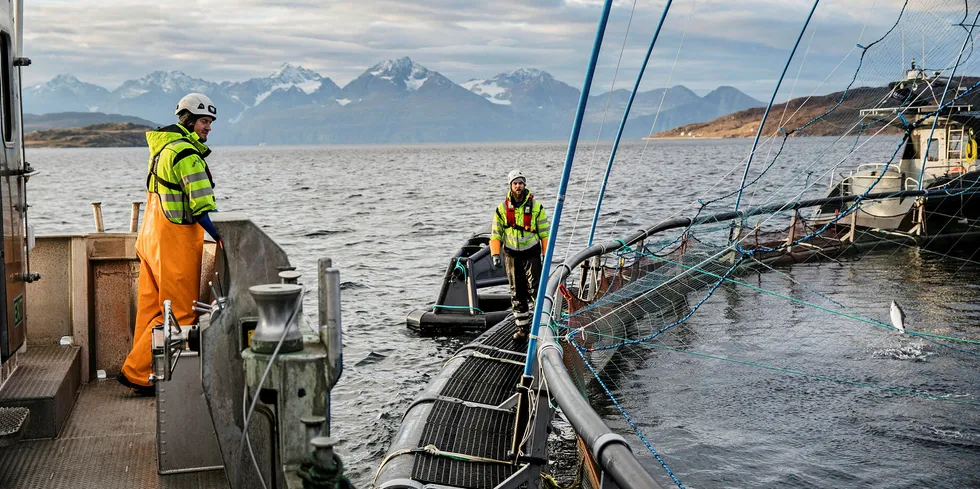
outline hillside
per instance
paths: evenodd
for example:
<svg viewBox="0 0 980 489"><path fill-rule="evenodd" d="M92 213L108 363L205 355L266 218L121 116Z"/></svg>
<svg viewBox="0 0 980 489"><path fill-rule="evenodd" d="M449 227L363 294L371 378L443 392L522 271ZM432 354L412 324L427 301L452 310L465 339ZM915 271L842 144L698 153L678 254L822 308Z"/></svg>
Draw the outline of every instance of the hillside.
<svg viewBox="0 0 980 489"><path fill-rule="evenodd" d="M26 147L72 148L85 147L137 147L146 145L145 133L153 128L128 122L126 123L109 123L97 124L76 128L39 130L25 134Z"/></svg>
<svg viewBox="0 0 980 489"><path fill-rule="evenodd" d="M24 113L24 131L29 132L49 129L78 128L95 124L114 123L133 123L139 125L155 127L160 125L148 120L137 117L118 114L109 114L98 112L58 112L39 115L28 113Z"/></svg>
<svg viewBox="0 0 980 489"><path fill-rule="evenodd" d="M699 137L722 138L754 137L765 110L764 106L735 112L706 122L689 124L656 134L654 137ZM882 87L876 88L862 87L851 90L844 103L831 113L808 127L797 135L818 136L839 135L857 120L861 108L872 107L888 95L890 89ZM768 135L780 128L791 130L802 126L813 119L833 108L841 98L843 92L836 92L827 95L797 98L785 103L773 106L763 134ZM786 119L784 123L778 124L785 115Z"/></svg>

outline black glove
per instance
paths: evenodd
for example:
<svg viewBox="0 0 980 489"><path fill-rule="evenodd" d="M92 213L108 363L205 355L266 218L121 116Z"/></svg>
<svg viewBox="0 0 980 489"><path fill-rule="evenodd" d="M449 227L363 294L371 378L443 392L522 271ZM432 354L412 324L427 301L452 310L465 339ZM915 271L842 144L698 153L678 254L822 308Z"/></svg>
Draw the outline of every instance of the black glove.
<svg viewBox="0 0 980 489"><path fill-rule="evenodd" d="M501 266L501 259L499 254L495 254L497 255L492 255L492 263L494 268L500 268Z"/></svg>

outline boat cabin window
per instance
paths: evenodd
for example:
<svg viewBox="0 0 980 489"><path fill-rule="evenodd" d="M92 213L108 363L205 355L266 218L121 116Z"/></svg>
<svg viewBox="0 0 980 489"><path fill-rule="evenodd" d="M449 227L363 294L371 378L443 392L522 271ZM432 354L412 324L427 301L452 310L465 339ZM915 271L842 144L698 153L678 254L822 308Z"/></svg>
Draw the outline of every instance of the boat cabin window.
<svg viewBox="0 0 980 489"><path fill-rule="evenodd" d="M10 35L5 31L0 34L0 90L2 90L2 94L0 94L0 104L2 104L2 119L3 138L5 142L11 142L13 134L12 128L13 124L13 116L12 107L13 103L12 92L12 61L10 52L11 46L11 40Z"/></svg>
<svg viewBox="0 0 980 489"><path fill-rule="evenodd" d="M941 143L939 139L931 139L928 146L928 150L927 161L937 161L939 160L938 156L940 152L940 143Z"/></svg>
<svg viewBox="0 0 980 489"><path fill-rule="evenodd" d="M903 152L902 159L916 159L920 158L920 149L919 147L920 143L918 138L910 138L906 144Z"/></svg>

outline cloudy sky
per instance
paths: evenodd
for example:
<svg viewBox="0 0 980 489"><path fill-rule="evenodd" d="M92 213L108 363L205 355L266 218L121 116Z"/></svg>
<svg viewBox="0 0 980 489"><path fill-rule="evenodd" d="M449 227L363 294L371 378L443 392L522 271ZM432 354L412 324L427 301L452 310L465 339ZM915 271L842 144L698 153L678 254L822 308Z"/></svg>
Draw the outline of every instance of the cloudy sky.
<svg viewBox="0 0 980 489"><path fill-rule="evenodd" d="M580 89L601 8L602 0L288 0L222 0L171 2L132 0L26 0L25 53L34 63L24 74L26 84L41 83L62 72L113 89L127 79L138 78L154 70L177 70L212 81L240 81L272 73L284 62L303 65L343 85L377 62L405 56L458 82L524 67L545 69L559 79ZM682 84L702 94L720 85L732 85L762 100L767 100L810 8L813 0L675 0L644 79L644 88ZM827 93L841 88L853 75L861 51L854 46L879 38L896 22L905 0L825 0L820 3L789 73L787 88L780 93ZM874 51L874 65L866 65L860 81L870 83L894 78L900 71L903 43L908 58L925 50L927 58L939 59L964 43L965 31L950 25L963 17L964 0L910 0L897 32ZM612 85L631 87L666 0L615 1L593 91L606 91Z"/></svg>

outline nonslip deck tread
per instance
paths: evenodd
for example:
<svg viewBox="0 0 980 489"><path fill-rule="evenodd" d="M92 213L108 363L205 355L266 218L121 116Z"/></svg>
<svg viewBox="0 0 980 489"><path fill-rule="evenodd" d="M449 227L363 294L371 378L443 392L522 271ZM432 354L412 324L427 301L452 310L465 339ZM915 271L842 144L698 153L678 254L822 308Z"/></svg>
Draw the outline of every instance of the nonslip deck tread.
<svg viewBox="0 0 980 489"><path fill-rule="evenodd" d="M463 404L437 400L424 428L419 443L421 447L432 445L442 451L462 454L505 462L514 419L514 413L478 407L469 407ZM476 489L491 489L514 473L518 468L512 464L480 461L468 461L424 453L416 453L414 462L412 478L425 483Z"/></svg>

